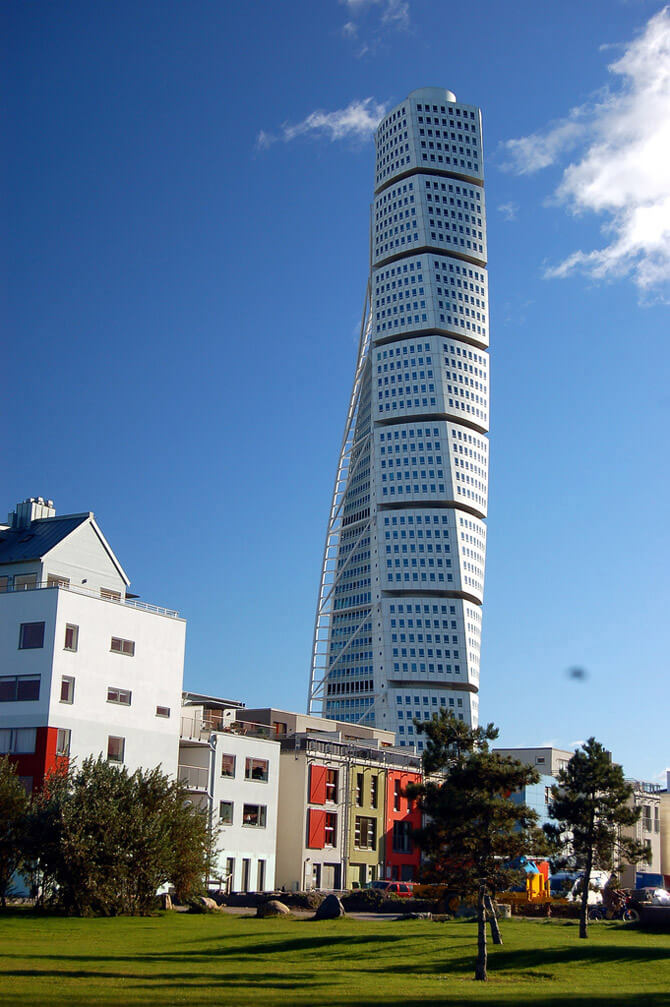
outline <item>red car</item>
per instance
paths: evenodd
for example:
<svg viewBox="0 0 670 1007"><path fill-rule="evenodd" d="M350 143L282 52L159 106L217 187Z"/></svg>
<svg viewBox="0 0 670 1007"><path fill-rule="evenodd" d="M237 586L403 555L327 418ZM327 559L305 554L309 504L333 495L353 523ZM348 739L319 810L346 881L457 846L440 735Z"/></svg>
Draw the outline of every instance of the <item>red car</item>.
<svg viewBox="0 0 670 1007"><path fill-rule="evenodd" d="M414 883L410 882L386 881L381 880L370 883L369 887L388 895L392 895L401 898L409 898L413 897Z"/></svg>

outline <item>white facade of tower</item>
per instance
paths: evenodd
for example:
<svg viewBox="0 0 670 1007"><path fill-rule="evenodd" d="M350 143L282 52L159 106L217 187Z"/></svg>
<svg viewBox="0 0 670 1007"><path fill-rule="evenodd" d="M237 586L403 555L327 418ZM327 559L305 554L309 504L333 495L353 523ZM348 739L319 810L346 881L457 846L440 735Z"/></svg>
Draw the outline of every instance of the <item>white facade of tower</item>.
<svg viewBox="0 0 670 1007"><path fill-rule="evenodd" d="M413 92L381 121L376 133L376 186L372 211L371 264L354 382L332 501L317 610L308 709L330 717L394 730L400 746L416 743L412 718L426 719L443 706L473 726L478 722L479 663L486 541L489 399L487 255L480 110L461 103L445 89L425 88Z"/></svg>

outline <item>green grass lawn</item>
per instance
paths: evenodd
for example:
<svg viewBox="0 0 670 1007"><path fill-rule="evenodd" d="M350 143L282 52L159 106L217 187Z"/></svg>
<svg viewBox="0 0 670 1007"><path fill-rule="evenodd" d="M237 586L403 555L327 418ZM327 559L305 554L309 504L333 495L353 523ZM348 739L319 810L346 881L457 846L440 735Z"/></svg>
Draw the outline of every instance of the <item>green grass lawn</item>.
<svg viewBox="0 0 670 1007"><path fill-rule="evenodd" d="M473 982L476 926L468 922L433 923L428 921L355 921L258 920L219 914L196 916L169 913L146 919L88 919L42 918L21 912L0 916L0 1003L16 1005L149 1004L295 1005L438 1005L476 1002L542 1005L636 1004L657 1006L670 1004L670 934L649 934L617 922L592 925L589 941L579 941L576 923L561 921L502 921L504 947L490 948L488 984Z"/></svg>

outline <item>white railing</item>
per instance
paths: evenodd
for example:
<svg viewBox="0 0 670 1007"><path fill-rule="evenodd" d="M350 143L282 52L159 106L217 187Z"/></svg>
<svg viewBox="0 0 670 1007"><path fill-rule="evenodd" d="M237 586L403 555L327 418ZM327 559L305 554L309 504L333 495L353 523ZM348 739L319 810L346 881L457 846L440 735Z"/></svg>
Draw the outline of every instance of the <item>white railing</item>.
<svg viewBox="0 0 670 1007"><path fill-rule="evenodd" d="M178 780L186 785L189 789L193 790L206 792L208 788L209 772L208 768L178 765Z"/></svg>
<svg viewBox="0 0 670 1007"><path fill-rule="evenodd" d="M25 591L59 589L69 591L84 596L96 598L131 607L170 618L179 618L179 611L154 605L134 599L102 595L100 589L90 589L82 586L69 584L62 580L60 581L44 581L29 585L22 585L16 588L10 586L0 589L0 593L17 593Z"/></svg>
<svg viewBox="0 0 670 1007"><path fill-rule="evenodd" d="M182 715L180 725L180 735L182 739L206 741L208 735L214 732L252 736L272 740L279 740L282 736L277 734L271 726L242 721L225 720L220 717L205 714L205 716L187 717Z"/></svg>

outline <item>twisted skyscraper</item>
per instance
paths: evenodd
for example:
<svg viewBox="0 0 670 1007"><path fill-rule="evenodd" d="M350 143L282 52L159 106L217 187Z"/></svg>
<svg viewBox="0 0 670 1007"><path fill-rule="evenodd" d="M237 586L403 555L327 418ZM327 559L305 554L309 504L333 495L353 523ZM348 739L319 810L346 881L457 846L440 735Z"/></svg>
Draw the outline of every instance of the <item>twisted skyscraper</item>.
<svg viewBox="0 0 670 1007"><path fill-rule="evenodd" d="M413 718L426 719L443 706L474 726L478 720L479 664L486 538L489 382L487 260L480 110L458 102L453 92L426 87L413 92L381 121L376 133L375 191L371 222L371 262L355 374L330 511L316 619L308 709L341 720L358 721L395 731L399 745L415 744Z"/></svg>

